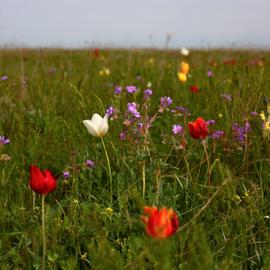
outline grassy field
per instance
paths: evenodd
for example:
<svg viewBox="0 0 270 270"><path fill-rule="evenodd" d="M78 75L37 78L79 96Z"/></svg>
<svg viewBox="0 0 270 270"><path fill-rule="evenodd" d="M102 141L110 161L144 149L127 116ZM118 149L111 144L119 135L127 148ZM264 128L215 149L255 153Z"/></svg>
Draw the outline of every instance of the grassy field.
<svg viewBox="0 0 270 270"><path fill-rule="evenodd" d="M179 51L137 50L102 50L95 53L91 50L0 50L0 136L6 136L10 141L0 144L0 269L42 269L41 197L29 188L29 166L34 163L43 170L48 168L57 178L57 189L46 196L45 210L46 228L46 269L207 269L270 269L270 239L269 235L270 217L270 149L269 140L270 130L267 106L270 95L270 53L265 51L250 51L220 50L192 51L189 57L182 57ZM153 239L145 233L145 226L140 218L146 205L171 208L178 214L180 225L176 233L167 239L161 240ZM82 122L98 112L103 117L108 106L113 106L114 112L109 121L109 130L103 139L107 150L111 168L110 172L101 139L90 135ZM204 141L189 136L188 122L199 117L209 121L209 134ZM190 70L185 83L180 82L177 75L181 61L189 62ZM128 103L135 102L140 116L134 120L127 108ZM159 100L165 96L172 98L172 104L162 105ZM183 126L182 134L174 134L172 129L175 124ZM131 85L136 86L136 93L129 93L125 88ZM153 92L152 96L145 97L144 90L150 88ZM190 91L191 85L199 88L198 94ZM122 87L122 92L115 92L115 87Z"/></svg>

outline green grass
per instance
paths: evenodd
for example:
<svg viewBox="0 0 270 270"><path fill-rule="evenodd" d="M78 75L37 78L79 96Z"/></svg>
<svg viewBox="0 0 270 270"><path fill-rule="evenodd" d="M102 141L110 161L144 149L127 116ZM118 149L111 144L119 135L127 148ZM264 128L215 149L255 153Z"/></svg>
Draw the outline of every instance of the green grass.
<svg viewBox="0 0 270 270"><path fill-rule="evenodd" d="M223 269L270 269L270 240L269 235L270 217L270 153L269 140L262 135L262 121L259 116L251 116L251 111L266 111L265 97L270 96L270 53L265 51L240 51L226 50L193 51L188 59L183 59L178 51L138 50L102 50L100 58L96 59L91 50L0 50L0 76L7 75L9 80L0 81L0 134L10 138L10 144L0 146L0 154L7 154L12 159L0 162L0 269L41 269L42 253L41 214L41 197L33 193L28 186L29 165L35 164L44 169L49 168L58 178L58 188L46 197L47 269ZM158 241L149 238L140 219L145 205L172 207L179 215L180 227L177 233L169 239ZM119 133L123 131L127 102L137 102L144 121L157 113L159 108L159 99L163 96L170 96L173 100L170 110L158 113L147 136L139 135L131 128L125 141L119 140ZM111 163L113 182L113 203L111 207L107 163L100 140L89 135L82 122L96 112L103 116L109 104L118 109L117 118L109 122L109 130L104 139ZM211 131L222 130L226 133L221 140L206 139L211 172L211 188L207 184L209 170L202 143L189 137L187 122L197 118L216 119L216 124L210 127ZM235 140L232 128L233 122L243 126L246 120L252 126L245 143L241 144ZM189 61L191 76L185 84L179 82L176 74L181 60ZM172 124L181 124L185 129L185 139L172 135ZM143 98L143 90L147 88L148 81L152 83L153 95L147 104ZM187 107L190 114L186 117L169 112L177 106ZM141 90L137 94L126 94L125 87L132 84ZM188 87L195 84L202 90L197 94L191 94ZM120 96L113 95L116 84L124 88ZM99 72L104 67L110 69L110 76L100 76ZM84 166L87 159L95 161L95 167L91 169ZM143 197L142 182L143 168L145 168L145 194ZM246 62L261 59L264 65L251 65ZM227 101L221 97L223 93L231 94L233 100ZM237 64L222 64L225 59L235 59ZM62 171L70 171L70 178L64 180ZM212 78L207 77L207 70L212 70L214 74ZM212 60L217 61L217 66L209 65ZM182 139L183 147L179 148Z"/></svg>

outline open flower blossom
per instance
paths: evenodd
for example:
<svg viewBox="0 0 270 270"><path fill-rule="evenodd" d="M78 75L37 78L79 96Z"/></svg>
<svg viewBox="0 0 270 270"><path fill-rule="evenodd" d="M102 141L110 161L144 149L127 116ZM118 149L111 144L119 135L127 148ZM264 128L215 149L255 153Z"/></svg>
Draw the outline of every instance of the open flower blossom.
<svg viewBox="0 0 270 270"><path fill-rule="evenodd" d="M191 85L193 86L189 86L191 87L189 88L191 92L196 93L198 93L200 89L199 88L197 85Z"/></svg>
<svg viewBox="0 0 270 270"><path fill-rule="evenodd" d="M84 120L83 123L87 129L90 135L94 136L95 137L104 137L108 130L108 117L107 113L103 118L98 114L96 113L92 116L91 120Z"/></svg>
<svg viewBox="0 0 270 270"><path fill-rule="evenodd" d="M29 184L32 190L42 195L46 195L56 189L57 183L55 178L49 170L45 170L42 172L37 166L33 165L31 165L30 168L30 177Z"/></svg>
<svg viewBox="0 0 270 270"><path fill-rule="evenodd" d="M145 206L144 209L144 214L147 216L141 216L141 220L146 224L146 234L155 239L165 239L173 235L177 230L179 226L179 221L177 215L173 210L172 208L168 209L164 207L160 210L157 209L157 207L153 207Z"/></svg>
<svg viewBox="0 0 270 270"><path fill-rule="evenodd" d="M189 122L188 125L190 136L195 139L205 139L207 137L208 133L208 125L206 121L203 118L199 117L193 122Z"/></svg>
<svg viewBox="0 0 270 270"><path fill-rule="evenodd" d="M189 72L190 67L188 63L183 61L182 63L181 61L180 68L180 72L181 72L187 75Z"/></svg>
<svg viewBox="0 0 270 270"><path fill-rule="evenodd" d="M184 83L185 82L187 81L187 75L186 74L182 72L178 72L178 77L179 81Z"/></svg>
<svg viewBox="0 0 270 270"><path fill-rule="evenodd" d="M189 56L189 50L183 47L180 52L182 56Z"/></svg>

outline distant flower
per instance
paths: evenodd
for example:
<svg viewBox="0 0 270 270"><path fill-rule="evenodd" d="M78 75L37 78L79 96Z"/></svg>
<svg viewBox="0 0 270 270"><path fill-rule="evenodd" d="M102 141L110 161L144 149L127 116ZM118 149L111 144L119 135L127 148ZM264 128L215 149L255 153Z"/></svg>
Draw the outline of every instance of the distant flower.
<svg viewBox="0 0 270 270"><path fill-rule="evenodd" d="M118 86L116 86L114 90L114 93L117 95L121 93L122 89L122 87Z"/></svg>
<svg viewBox="0 0 270 270"><path fill-rule="evenodd" d="M173 125L172 131L174 135L182 135L184 130L182 126L180 125L175 125L177 124Z"/></svg>
<svg viewBox="0 0 270 270"><path fill-rule="evenodd" d="M207 70L207 75L208 77L212 77L213 75L213 73L210 69L208 72Z"/></svg>
<svg viewBox="0 0 270 270"><path fill-rule="evenodd" d="M189 51L189 50L183 47L180 52L182 56L188 56L190 52Z"/></svg>
<svg viewBox="0 0 270 270"><path fill-rule="evenodd" d="M0 80L3 81L7 80L9 78L7 77L9 76L5 75L1 77Z"/></svg>
<svg viewBox="0 0 270 270"><path fill-rule="evenodd" d="M166 108L172 104L173 100L170 98L172 97L164 96L160 98L160 105L164 108Z"/></svg>
<svg viewBox="0 0 270 270"><path fill-rule="evenodd" d="M119 137L120 140L125 140L126 138L126 133L124 132L120 132Z"/></svg>
<svg viewBox="0 0 270 270"><path fill-rule="evenodd" d="M95 57L98 58L100 56L100 52L99 48L94 48L93 52Z"/></svg>
<svg viewBox="0 0 270 270"><path fill-rule="evenodd" d="M5 145L10 143L10 141L7 137L3 136L0 136L0 144L1 144Z"/></svg>
<svg viewBox="0 0 270 270"><path fill-rule="evenodd" d="M182 107L184 106L178 106L174 109L170 111L173 113L180 113L186 115L188 114L188 108Z"/></svg>
<svg viewBox="0 0 270 270"><path fill-rule="evenodd" d="M99 75L102 76L109 76L110 74L110 69L104 67L100 70L99 71Z"/></svg>
<svg viewBox="0 0 270 270"><path fill-rule="evenodd" d="M206 122L208 126L213 125L217 122L213 119L209 119L211 120L207 120Z"/></svg>
<svg viewBox="0 0 270 270"><path fill-rule="evenodd" d="M30 168L30 175L29 184L31 188L31 189L40 194L45 195L55 190L56 188L57 183L56 180L52 174L49 170L46 170L42 172L37 166L33 165L31 165Z"/></svg>
<svg viewBox="0 0 270 270"><path fill-rule="evenodd" d="M64 171L63 173L63 177L66 179L70 177L70 173L68 171Z"/></svg>
<svg viewBox="0 0 270 270"><path fill-rule="evenodd" d="M232 99L231 95L229 94L224 93L224 94L221 95L224 100L231 101Z"/></svg>
<svg viewBox="0 0 270 270"><path fill-rule="evenodd" d="M199 87L196 85L192 85L194 86L190 86L190 88L189 88L191 92L196 93L200 92L199 91Z"/></svg>
<svg viewBox="0 0 270 270"><path fill-rule="evenodd" d="M188 122L188 126L190 134L191 137L195 139L205 139L207 137L208 133L208 129L206 121L202 118L198 117L194 122Z"/></svg>
<svg viewBox="0 0 270 270"><path fill-rule="evenodd" d="M129 93L134 93L138 90L137 89L135 86L131 85L126 87L126 91Z"/></svg>
<svg viewBox="0 0 270 270"><path fill-rule="evenodd" d="M91 135L95 137L104 137L108 130L108 117L105 113L105 115L103 119L99 114L95 113L92 117L91 120L84 120L83 123L87 129L90 135Z"/></svg>
<svg viewBox="0 0 270 270"><path fill-rule="evenodd" d="M253 116L257 116L259 114L255 111L254 111L250 113L252 117Z"/></svg>
<svg viewBox="0 0 270 270"><path fill-rule="evenodd" d="M148 99L152 96L153 92L151 89L148 89L144 90L144 98L147 99Z"/></svg>
<svg viewBox="0 0 270 270"><path fill-rule="evenodd" d="M94 161L90 160L86 160L86 163L85 163L87 167L92 168L95 166Z"/></svg>
<svg viewBox="0 0 270 270"><path fill-rule="evenodd" d="M108 117L109 118L113 117L113 116L115 112L115 108L111 105L106 109L106 114Z"/></svg>
<svg viewBox="0 0 270 270"><path fill-rule="evenodd" d="M178 78L180 82L184 82L183 83L187 81L187 77L185 73L181 72L178 72Z"/></svg>
<svg viewBox="0 0 270 270"><path fill-rule="evenodd" d="M224 131L219 130L214 132L209 136L214 139L218 139L222 137L223 135L224 137Z"/></svg>
<svg viewBox="0 0 270 270"><path fill-rule="evenodd" d="M131 114L136 118L140 118L141 116L138 110L137 109L137 104L134 102L130 103L128 103L127 106L127 111Z"/></svg>
<svg viewBox="0 0 270 270"><path fill-rule="evenodd" d="M180 65L180 72L186 74L186 76L189 72L190 67L188 63L183 61L182 61Z"/></svg>
<svg viewBox="0 0 270 270"><path fill-rule="evenodd" d="M147 88L151 88L152 87L152 83L149 81L147 84Z"/></svg>
<svg viewBox="0 0 270 270"><path fill-rule="evenodd" d="M141 216L141 220L145 223L146 226L145 231L146 229L146 234L155 239L165 239L175 234L179 226L179 220L176 213L171 209L173 208L168 209L164 207L160 210L157 209L157 207L153 207L145 206L144 208L144 212L145 216Z"/></svg>
<svg viewBox="0 0 270 270"><path fill-rule="evenodd" d="M232 126L232 128L235 140L240 143L243 144L244 144L247 138L247 133L251 131L251 127L248 121L247 120L243 126L241 126L237 123L234 123Z"/></svg>

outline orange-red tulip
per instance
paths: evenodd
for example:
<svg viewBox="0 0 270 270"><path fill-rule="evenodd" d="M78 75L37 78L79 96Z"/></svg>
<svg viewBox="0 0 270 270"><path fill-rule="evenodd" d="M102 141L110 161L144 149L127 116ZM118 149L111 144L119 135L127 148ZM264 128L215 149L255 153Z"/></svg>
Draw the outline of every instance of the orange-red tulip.
<svg viewBox="0 0 270 270"><path fill-rule="evenodd" d="M144 213L146 216L141 217L142 221L146 224L146 231L147 235L148 235L155 239L165 239L173 235L177 230L179 226L179 222L178 218L176 214L172 209L163 208L160 210L157 209L157 207L153 207L145 206L144 209Z"/></svg>
<svg viewBox="0 0 270 270"><path fill-rule="evenodd" d="M45 195L55 190L57 185L56 180L52 174L49 170L45 170L43 173L37 166L31 164L30 169L30 177L29 184L31 188L31 189L40 194Z"/></svg>
<svg viewBox="0 0 270 270"><path fill-rule="evenodd" d="M198 118L193 122L189 122L188 125L190 136L195 139L205 139L207 137L208 133L208 126L206 122L203 118Z"/></svg>

